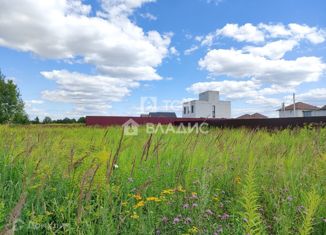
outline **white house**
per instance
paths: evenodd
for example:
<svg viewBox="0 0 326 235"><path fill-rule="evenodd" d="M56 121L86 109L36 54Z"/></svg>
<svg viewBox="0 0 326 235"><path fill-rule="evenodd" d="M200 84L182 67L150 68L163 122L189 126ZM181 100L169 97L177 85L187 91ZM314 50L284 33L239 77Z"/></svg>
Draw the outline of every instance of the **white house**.
<svg viewBox="0 0 326 235"><path fill-rule="evenodd" d="M280 118L295 117L302 117L321 116L326 116L326 107L321 108L321 109L316 106L301 102L297 102L288 106L284 106L284 103L282 107L282 108L278 110L279 112L279 116Z"/></svg>
<svg viewBox="0 0 326 235"><path fill-rule="evenodd" d="M320 109L312 111L312 116L326 116L326 105L320 108Z"/></svg>
<svg viewBox="0 0 326 235"><path fill-rule="evenodd" d="M231 102L229 101L223 101L219 100L219 92L217 91L205 91L207 92L200 93L199 96L199 100L194 100L187 102L183 103L183 114L182 116L186 118L230 118L231 116Z"/></svg>

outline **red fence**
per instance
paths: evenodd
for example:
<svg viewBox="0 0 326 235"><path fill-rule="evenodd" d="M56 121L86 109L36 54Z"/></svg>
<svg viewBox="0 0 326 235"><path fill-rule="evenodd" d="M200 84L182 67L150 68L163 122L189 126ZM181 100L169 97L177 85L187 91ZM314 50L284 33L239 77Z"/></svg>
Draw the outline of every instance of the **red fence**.
<svg viewBox="0 0 326 235"><path fill-rule="evenodd" d="M211 126L219 127L224 128L237 128L241 127L254 128L264 128L273 129L295 127L302 127L308 125L326 127L326 116L323 117L308 117L286 118L279 118L257 119L209 119L204 122L208 123L210 127ZM185 121L181 120L179 121L177 120L173 123L176 125L181 125L181 123L185 125L193 125L199 123L199 124L203 122L199 121Z"/></svg>
<svg viewBox="0 0 326 235"><path fill-rule="evenodd" d="M289 118L280 118L258 119L211 119L189 118L177 118L155 117L148 117L114 116L86 116L86 126L113 126L118 125L120 126L128 122L134 122L140 125L143 125L149 123L167 125L165 124L182 125L192 125L199 124L205 122L212 126L227 128L236 128L240 127L257 128L275 128L300 127L307 125L322 126L326 126L326 117L311 117Z"/></svg>
<svg viewBox="0 0 326 235"><path fill-rule="evenodd" d="M172 123L177 119L175 118L154 117L141 117L121 116L87 116L86 119L86 125L91 126L97 125L100 126L109 126L120 125L120 126L126 123L127 122L132 120L138 124L141 125L148 123L159 124L159 123L163 124L167 124Z"/></svg>

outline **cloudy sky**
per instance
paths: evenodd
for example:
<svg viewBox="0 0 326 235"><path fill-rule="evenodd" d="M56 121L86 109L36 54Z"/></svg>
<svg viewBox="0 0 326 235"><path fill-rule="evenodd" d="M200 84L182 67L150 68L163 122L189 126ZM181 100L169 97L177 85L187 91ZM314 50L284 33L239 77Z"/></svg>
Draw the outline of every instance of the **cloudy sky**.
<svg viewBox="0 0 326 235"><path fill-rule="evenodd" d="M320 106L326 104L326 4L324 0L276 0L270 1L252 0L97 0L0 0L0 68L7 77L13 79L18 84L28 112L31 118L48 115L54 118L94 115L139 115L143 97L157 97L158 111L175 111L180 114L180 102L197 97L198 93L207 90L220 90L222 100L232 100L232 117L245 113L261 112L269 116L276 116L282 102L291 103L291 93L295 92L298 100Z"/></svg>

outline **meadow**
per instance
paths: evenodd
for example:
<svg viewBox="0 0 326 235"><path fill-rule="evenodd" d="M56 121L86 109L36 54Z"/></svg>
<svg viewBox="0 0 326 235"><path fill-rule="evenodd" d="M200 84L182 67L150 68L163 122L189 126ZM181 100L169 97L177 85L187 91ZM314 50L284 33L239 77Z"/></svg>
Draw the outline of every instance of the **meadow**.
<svg viewBox="0 0 326 235"><path fill-rule="evenodd" d="M151 135L146 133L145 128L140 128L138 136L124 136L121 127L103 128L91 128L80 126L59 126L31 125L29 126L0 126L0 234L211 234L326 234L326 129L310 128L277 131L238 129L225 129L209 128L207 134L166 134L158 133Z"/></svg>

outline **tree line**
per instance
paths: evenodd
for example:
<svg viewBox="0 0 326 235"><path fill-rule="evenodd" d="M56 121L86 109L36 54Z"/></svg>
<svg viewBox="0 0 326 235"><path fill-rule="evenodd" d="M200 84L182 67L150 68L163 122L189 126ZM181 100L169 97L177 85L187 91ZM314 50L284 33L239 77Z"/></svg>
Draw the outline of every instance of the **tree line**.
<svg viewBox="0 0 326 235"><path fill-rule="evenodd" d="M5 75L0 71L0 124L10 123L17 124L48 124L55 123L62 124L85 123L85 117L80 117L79 119L71 118L73 119L68 118L53 120L49 117L45 117L42 121L37 117L33 120L29 120L28 116L25 111L24 107L24 103L21 97L20 91L14 81L10 79L6 79Z"/></svg>
<svg viewBox="0 0 326 235"><path fill-rule="evenodd" d="M33 120L28 121L32 124L68 124L81 123L85 123L85 117L80 117L79 119L71 118L73 119L68 118L52 120L50 117L46 116L42 121L37 117Z"/></svg>

